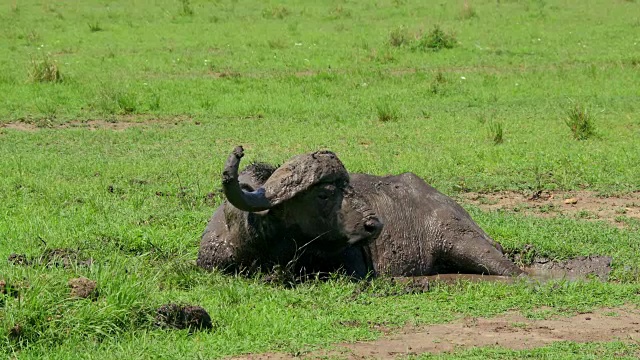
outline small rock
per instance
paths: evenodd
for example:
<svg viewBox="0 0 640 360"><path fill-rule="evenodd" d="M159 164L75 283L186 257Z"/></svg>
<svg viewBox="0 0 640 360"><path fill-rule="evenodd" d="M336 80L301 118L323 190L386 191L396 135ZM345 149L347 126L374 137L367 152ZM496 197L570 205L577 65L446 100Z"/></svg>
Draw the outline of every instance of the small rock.
<svg viewBox="0 0 640 360"><path fill-rule="evenodd" d="M564 200L564 204L577 204L578 200L577 198L569 198Z"/></svg>
<svg viewBox="0 0 640 360"><path fill-rule="evenodd" d="M210 315L202 307L198 306L186 305L182 306L177 304L169 303L171 304L166 304L157 309L155 319L155 325L163 328L188 329L191 331L200 330L207 330L213 327Z"/></svg>
<svg viewBox="0 0 640 360"><path fill-rule="evenodd" d="M96 283L95 281L82 277L69 280L68 285L71 287L70 296L74 298L90 298L94 299L97 298Z"/></svg>

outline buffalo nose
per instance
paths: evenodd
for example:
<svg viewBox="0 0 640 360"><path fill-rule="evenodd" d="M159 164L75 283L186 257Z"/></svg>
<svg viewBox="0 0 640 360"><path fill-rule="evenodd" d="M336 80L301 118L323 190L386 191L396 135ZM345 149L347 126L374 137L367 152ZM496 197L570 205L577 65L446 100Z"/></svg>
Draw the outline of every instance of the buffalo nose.
<svg viewBox="0 0 640 360"><path fill-rule="evenodd" d="M380 232L382 229L383 225L378 219L374 218L369 218L364 224L364 230L369 233L374 234Z"/></svg>

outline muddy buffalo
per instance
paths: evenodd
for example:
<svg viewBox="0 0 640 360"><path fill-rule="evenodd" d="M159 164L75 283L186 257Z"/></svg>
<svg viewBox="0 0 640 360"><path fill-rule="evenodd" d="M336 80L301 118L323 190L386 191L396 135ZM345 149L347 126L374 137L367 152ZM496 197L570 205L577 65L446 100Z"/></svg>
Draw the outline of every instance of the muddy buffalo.
<svg viewBox="0 0 640 360"><path fill-rule="evenodd" d="M329 271L341 268L354 275L361 276L368 274L399 276L416 276L447 272L454 272L499 275L517 275L523 272L503 255L501 246L490 238L471 218L461 206L426 183L413 173L382 177L363 174L349 174L337 156L328 150L296 156L278 168L265 164L252 164L239 173L239 163L244 154L242 147L237 147L229 157L224 168L222 182L227 200L215 211L202 236L197 262L199 266L209 269L215 268L234 272L278 265L294 265L296 270Z"/></svg>

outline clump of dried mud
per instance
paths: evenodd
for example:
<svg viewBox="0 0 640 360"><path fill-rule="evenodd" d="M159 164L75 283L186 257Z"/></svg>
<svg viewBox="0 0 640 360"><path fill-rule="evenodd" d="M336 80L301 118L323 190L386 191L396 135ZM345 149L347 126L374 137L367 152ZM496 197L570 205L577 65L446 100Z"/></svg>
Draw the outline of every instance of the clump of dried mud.
<svg viewBox="0 0 640 360"><path fill-rule="evenodd" d="M84 277L77 278L69 279L68 284L70 288L70 296L73 298L89 298L95 300L98 296L97 285L96 281L91 280Z"/></svg>
<svg viewBox="0 0 640 360"><path fill-rule="evenodd" d="M199 306L187 305L180 305L172 303L163 305L156 310L155 325L162 328L173 329L187 329L190 331L205 330L209 330L213 328L212 320L206 310Z"/></svg>

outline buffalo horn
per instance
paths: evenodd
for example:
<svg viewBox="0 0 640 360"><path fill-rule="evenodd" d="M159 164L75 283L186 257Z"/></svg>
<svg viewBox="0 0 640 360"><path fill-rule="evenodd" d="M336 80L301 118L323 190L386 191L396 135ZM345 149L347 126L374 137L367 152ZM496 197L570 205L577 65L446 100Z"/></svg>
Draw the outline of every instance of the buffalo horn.
<svg viewBox="0 0 640 360"><path fill-rule="evenodd" d="M272 207L271 202L265 196L265 192L263 188L250 192L242 189L238 181L238 171L240 160L244 155L244 151L242 146L237 146L227 160L222 175L222 183L224 192L227 199L232 205L240 210L250 212L257 212L266 210Z"/></svg>

